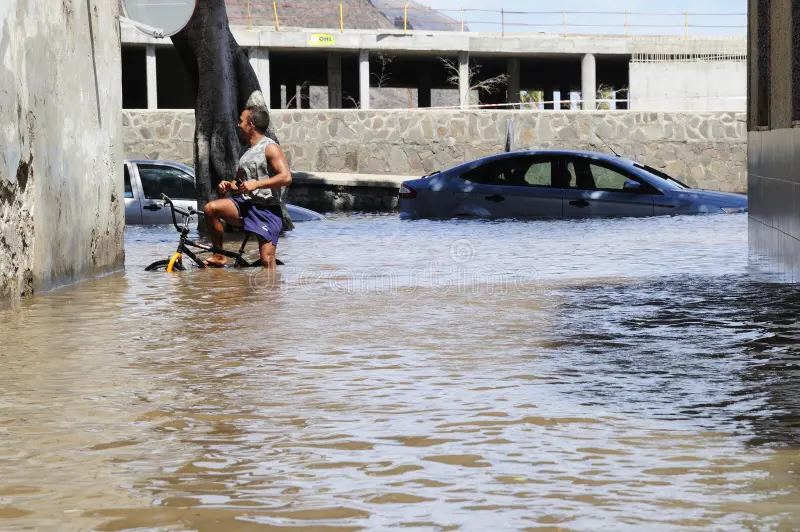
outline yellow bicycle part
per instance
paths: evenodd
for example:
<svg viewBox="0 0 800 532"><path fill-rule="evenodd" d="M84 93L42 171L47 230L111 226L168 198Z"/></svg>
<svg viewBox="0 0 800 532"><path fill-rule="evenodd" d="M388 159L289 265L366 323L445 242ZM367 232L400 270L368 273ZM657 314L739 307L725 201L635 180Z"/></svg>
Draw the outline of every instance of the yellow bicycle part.
<svg viewBox="0 0 800 532"><path fill-rule="evenodd" d="M171 257L171 258L167 267L166 271L171 273L173 271L173 267L176 261L182 260L181 259L181 253L177 252Z"/></svg>

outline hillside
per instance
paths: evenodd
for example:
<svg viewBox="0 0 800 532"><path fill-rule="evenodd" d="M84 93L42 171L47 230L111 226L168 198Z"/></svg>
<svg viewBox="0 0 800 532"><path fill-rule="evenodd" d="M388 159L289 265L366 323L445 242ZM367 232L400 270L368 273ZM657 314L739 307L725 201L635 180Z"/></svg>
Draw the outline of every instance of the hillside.
<svg viewBox="0 0 800 532"><path fill-rule="evenodd" d="M407 5L408 23L408 29L442 31L461 31L462 27L460 22L451 17L452 12L445 13L426 6L412 0L371 0L371 2L388 20L392 21L397 28L403 28L404 9ZM469 31L466 25L463 31Z"/></svg>
<svg viewBox="0 0 800 532"><path fill-rule="evenodd" d="M281 28L293 27L329 29L339 28L340 21L339 4L343 5L344 22L345 28L362 29L393 28L392 23L368 0L284 0L277 3L278 18ZM250 19L253 26L275 26L275 19L272 2L258 1L252 0L249 4ZM244 0L225 0L231 26L248 26L248 2Z"/></svg>

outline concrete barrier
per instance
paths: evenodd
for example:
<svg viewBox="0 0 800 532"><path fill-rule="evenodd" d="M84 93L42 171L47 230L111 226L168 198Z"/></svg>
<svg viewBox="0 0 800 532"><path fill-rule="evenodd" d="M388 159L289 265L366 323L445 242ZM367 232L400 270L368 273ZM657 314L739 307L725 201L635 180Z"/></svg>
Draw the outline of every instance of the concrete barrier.
<svg viewBox="0 0 800 532"><path fill-rule="evenodd" d="M693 186L715 190L746 192L746 128L744 112L644 112L622 111L574 112L552 111L345 111L320 110L290 111L274 110L272 118L292 169L299 172L401 176L419 176L504 150L507 119L515 120L513 149L562 148L609 152L609 146L622 155L664 170ZM123 117L126 153L192 163L193 112L163 111L125 111Z"/></svg>
<svg viewBox="0 0 800 532"><path fill-rule="evenodd" d="M124 219L122 166L121 67L117 2L63 2L59 0L12 0L0 3L0 119L3 129L0 145L0 299L23 296L122 267Z"/></svg>

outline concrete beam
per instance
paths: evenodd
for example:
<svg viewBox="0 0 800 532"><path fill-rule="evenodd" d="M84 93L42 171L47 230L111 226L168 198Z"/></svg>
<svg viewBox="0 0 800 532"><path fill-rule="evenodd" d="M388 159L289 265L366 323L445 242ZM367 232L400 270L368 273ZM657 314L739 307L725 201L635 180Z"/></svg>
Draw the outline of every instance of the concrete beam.
<svg viewBox="0 0 800 532"><path fill-rule="evenodd" d="M511 58L507 60L507 73L508 77L507 94L507 103L514 104L520 103L520 93L521 89L520 84L520 62L519 58Z"/></svg>
<svg viewBox="0 0 800 532"><path fill-rule="evenodd" d="M458 56L459 66L458 64L459 72L459 90L460 108L466 108L470 103L469 56L468 52L459 52Z"/></svg>
<svg viewBox="0 0 800 532"><path fill-rule="evenodd" d="M585 54L582 60L582 90L581 94L583 101L583 110L595 110L597 106L596 101L597 86L596 81L596 63L594 54Z"/></svg>
<svg viewBox="0 0 800 532"><path fill-rule="evenodd" d="M259 47L251 47L248 51L249 62L255 73L260 85L262 94L265 100L268 109L272 109L271 94L270 65L269 50Z"/></svg>
<svg viewBox="0 0 800 532"><path fill-rule="evenodd" d="M327 65L328 101L328 109L341 109L343 105L342 72L342 58L340 53L335 52L328 54Z"/></svg>
<svg viewBox="0 0 800 532"><path fill-rule="evenodd" d="M484 56L509 56L528 57L546 55L582 54L590 53L596 55L629 55L641 53L698 55L713 54L747 54L747 41L745 37L708 37L687 39L682 36L642 37L571 35L566 39L560 35L510 35L502 37L496 35L467 32L404 31L384 30L348 30L344 33L336 33L334 45L325 45L328 51L359 50L441 54L453 55L461 51ZM261 46L274 50L319 50L311 36L318 32L329 33L331 31L307 28L289 31L257 30L251 31L244 27L233 27L232 32L239 45L244 47ZM128 27L122 27L122 44L157 44L163 46L171 46L170 41L155 39Z"/></svg>
<svg viewBox="0 0 800 532"><path fill-rule="evenodd" d="M369 51L365 50L361 50L359 54L359 90L360 108L366 110L370 109L370 76Z"/></svg>
<svg viewBox="0 0 800 532"><path fill-rule="evenodd" d="M157 68L155 46L150 44L145 47L146 61L146 74L147 96L148 109L158 109L158 104L157 97L158 93L157 88Z"/></svg>

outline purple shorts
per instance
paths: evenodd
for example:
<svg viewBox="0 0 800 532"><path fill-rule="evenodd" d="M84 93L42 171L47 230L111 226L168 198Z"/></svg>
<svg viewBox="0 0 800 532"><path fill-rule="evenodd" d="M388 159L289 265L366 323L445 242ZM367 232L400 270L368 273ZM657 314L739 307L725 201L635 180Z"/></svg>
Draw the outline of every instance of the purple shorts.
<svg viewBox="0 0 800 532"><path fill-rule="evenodd" d="M283 224L282 218L279 206L267 207L257 206L246 200L240 197L232 197L231 199L238 208L240 216L243 221L245 231L253 233L270 242L277 247L279 237Z"/></svg>

